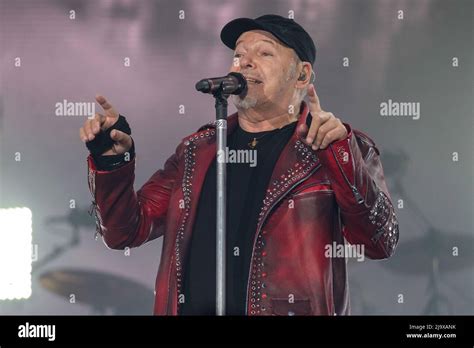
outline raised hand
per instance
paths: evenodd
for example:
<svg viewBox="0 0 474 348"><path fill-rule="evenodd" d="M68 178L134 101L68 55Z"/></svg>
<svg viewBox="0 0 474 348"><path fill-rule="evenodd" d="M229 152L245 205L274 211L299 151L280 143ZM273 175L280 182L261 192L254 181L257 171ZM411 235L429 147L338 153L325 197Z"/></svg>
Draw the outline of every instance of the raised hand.
<svg viewBox="0 0 474 348"><path fill-rule="evenodd" d="M103 109L104 114L96 113L94 117L85 121L83 127L80 128L80 138L85 143L93 140L100 131L105 131L116 123L119 118L119 114L113 106L108 102L104 96L100 95L96 96L96 100ZM129 150L132 146L132 138L127 134L114 128L110 134L111 138L114 142L113 146L101 155L114 155L123 154Z"/></svg>
<svg viewBox="0 0 474 348"><path fill-rule="evenodd" d="M308 127L304 124L299 127L298 132L301 137L304 138L307 144L312 146L312 150L325 149L330 144L335 141L341 140L347 137L347 130L343 123L330 112L323 111L320 104L319 96L317 96L315 88L313 84L309 84L308 89L309 107L312 117L312 122L308 132Z"/></svg>

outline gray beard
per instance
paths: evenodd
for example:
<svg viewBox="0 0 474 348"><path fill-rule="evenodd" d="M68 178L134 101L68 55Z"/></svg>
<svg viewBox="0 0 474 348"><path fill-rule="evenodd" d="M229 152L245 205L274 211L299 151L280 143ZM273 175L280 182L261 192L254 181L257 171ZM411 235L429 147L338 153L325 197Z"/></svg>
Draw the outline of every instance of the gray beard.
<svg viewBox="0 0 474 348"><path fill-rule="evenodd" d="M240 98L240 96L236 95L231 95L231 99L236 108L242 110L247 110L256 106L257 104L257 98L246 95L244 99Z"/></svg>

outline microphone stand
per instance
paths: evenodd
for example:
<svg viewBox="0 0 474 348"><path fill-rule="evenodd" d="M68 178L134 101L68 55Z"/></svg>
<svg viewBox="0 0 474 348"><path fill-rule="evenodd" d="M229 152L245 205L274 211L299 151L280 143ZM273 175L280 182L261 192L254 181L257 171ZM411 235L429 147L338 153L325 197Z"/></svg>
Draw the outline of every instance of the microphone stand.
<svg viewBox="0 0 474 348"><path fill-rule="evenodd" d="M226 176L227 172L226 164L225 149L227 145L227 108L228 104L227 99L229 95L224 93L222 88L218 88L213 94L215 99L216 121L217 151L217 193L216 197L217 201L216 228L216 316L224 316L226 311Z"/></svg>
<svg viewBox="0 0 474 348"><path fill-rule="evenodd" d="M228 104L227 100L230 94L241 94L246 92L247 88L247 83L245 78L242 74L234 72L230 72L227 76L216 78L200 80L195 86L197 90L206 93L212 92L215 99L217 147L216 150L217 159L216 192L216 241L216 316L224 316L226 312L226 169L227 161L226 157L227 135L227 108Z"/></svg>

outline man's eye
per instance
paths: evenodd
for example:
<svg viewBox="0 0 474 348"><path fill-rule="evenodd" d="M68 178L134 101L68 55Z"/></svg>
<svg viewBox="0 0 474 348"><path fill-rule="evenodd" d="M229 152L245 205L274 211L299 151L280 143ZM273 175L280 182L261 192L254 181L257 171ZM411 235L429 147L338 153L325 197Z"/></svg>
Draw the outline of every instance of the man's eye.
<svg viewBox="0 0 474 348"><path fill-rule="evenodd" d="M235 55L234 53L234 58L240 58L242 55L238 53L236 53Z"/></svg>
<svg viewBox="0 0 474 348"><path fill-rule="evenodd" d="M268 52L263 52L262 55L265 56L272 56L274 55Z"/></svg>

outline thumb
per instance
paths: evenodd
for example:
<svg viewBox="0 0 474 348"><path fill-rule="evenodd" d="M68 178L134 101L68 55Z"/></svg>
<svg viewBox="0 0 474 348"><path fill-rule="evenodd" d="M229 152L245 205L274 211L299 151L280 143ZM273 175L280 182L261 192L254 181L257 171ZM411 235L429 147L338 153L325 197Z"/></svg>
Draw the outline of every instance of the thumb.
<svg viewBox="0 0 474 348"><path fill-rule="evenodd" d="M125 133L116 129L115 129L111 131L110 135L111 139L115 141L116 142L123 143L127 143L129 139L129 135L128 135Z"/></svg>

